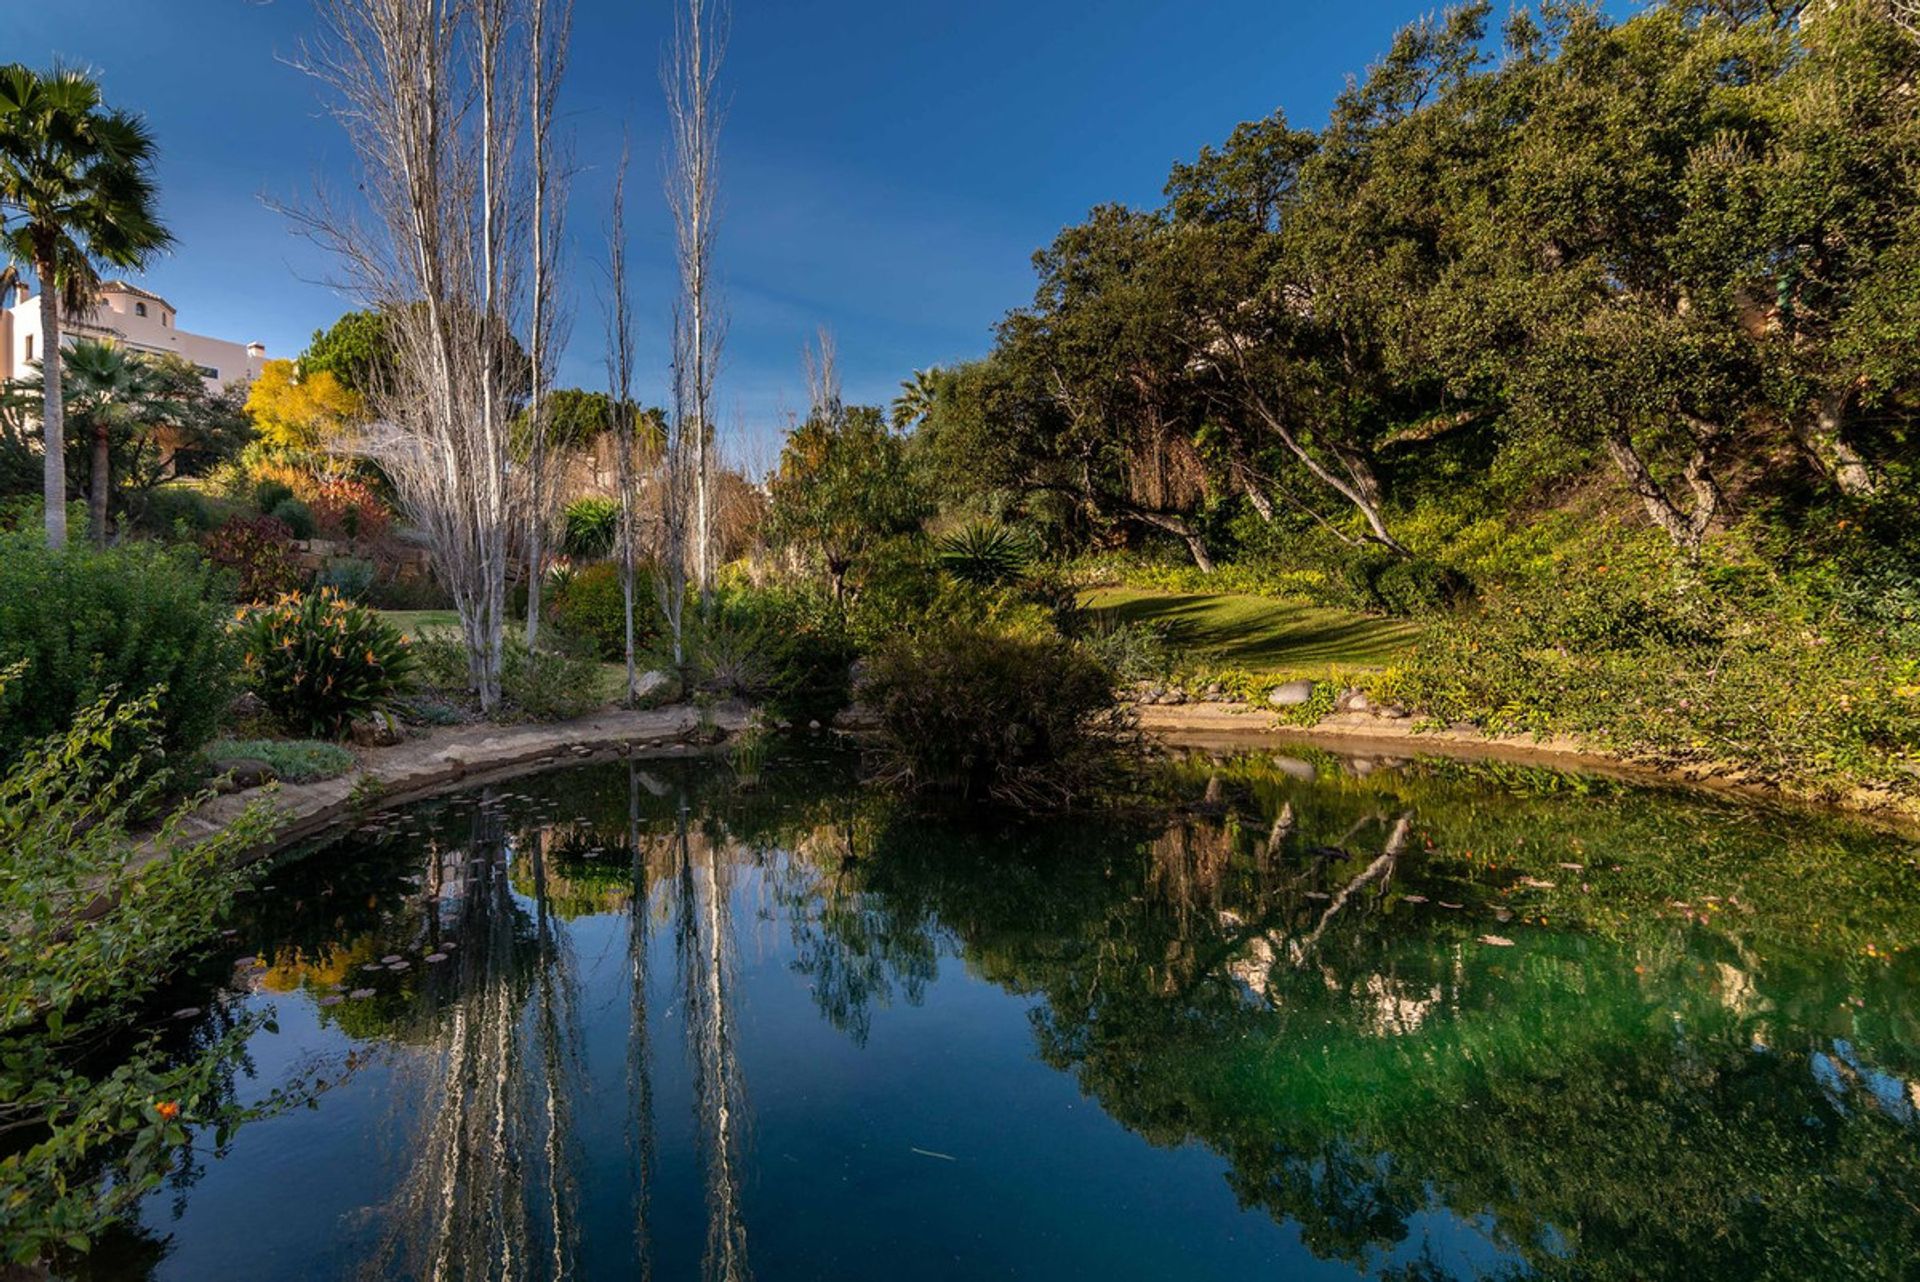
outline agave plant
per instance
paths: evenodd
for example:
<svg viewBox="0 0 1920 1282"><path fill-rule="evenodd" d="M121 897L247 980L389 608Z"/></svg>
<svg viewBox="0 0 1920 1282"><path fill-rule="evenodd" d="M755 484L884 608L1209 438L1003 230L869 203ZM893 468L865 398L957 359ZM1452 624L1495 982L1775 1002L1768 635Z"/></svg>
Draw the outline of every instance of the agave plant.
<svg viewBox="0 0 1920 1282"><path fill-rule="evenodd" d="M938 544L940 565L958 580L981 587L997 586L1016 580L1024 575L1033 559L1031 549L1025 540L1007 527L987 522L974 522L941 539Z"/></svg>

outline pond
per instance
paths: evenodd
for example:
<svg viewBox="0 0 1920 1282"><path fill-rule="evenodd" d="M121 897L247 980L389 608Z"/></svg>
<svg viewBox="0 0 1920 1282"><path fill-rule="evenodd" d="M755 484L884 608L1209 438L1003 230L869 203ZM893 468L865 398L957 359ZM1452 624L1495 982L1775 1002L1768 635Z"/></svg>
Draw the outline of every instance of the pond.
<svg viewBox="0 0 1920 1282"><path fill-rule="evenodd" d="M1862 826L1524 768L1337 758L1301 749L1173 756L1156 767L1155 802L1125 816L1013 827L926 818L857 787L850 763L792 746L729 760L581 766L383 815L270 871L216 957L165 995L172 1037L209 1039L251 1010L274 1008L229 1089L248 1100L297 1078L317 1091L305 1106L199 1141L194 1159L90 1265L94 1277L166 1279L940 1277L1903 1277L1920 1257L1920 846Z"/></svg>

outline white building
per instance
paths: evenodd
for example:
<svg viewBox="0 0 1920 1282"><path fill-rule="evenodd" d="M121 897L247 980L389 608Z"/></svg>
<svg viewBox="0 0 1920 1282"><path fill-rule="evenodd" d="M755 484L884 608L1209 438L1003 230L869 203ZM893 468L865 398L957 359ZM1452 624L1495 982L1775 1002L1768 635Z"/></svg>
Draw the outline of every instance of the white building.
<svg viewBox="0 0 1920 1282"><path fill-rule="evenodd" d="M111 338L132 350L181 356L196 366L211 391L235 380L250 381L258 376L266 359L266 349L260 342L238 343L179 330L174 306L160 296L119 280L103 283L96 308L85 316L61 316L63 337ZM0 310L0 380L34 377L32 363L44 355L39 298L30 296L27 285L19 283L12 304Z"/></svg>

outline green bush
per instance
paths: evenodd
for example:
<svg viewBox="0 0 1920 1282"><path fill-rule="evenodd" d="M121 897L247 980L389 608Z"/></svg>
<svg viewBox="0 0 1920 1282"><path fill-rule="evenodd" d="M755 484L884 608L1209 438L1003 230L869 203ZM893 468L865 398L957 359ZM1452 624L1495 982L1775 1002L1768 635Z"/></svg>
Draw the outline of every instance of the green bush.
<svg viewBox="0 0 1920 1282"><path fill-rule="evenodd" d="M872 657L861 695L877 718L880 740L874 754L879 780L910 793L944 794L972 802L992 802L1028 811L1061 810L1093 799L1108 780L1119 747L1130 737L1130 717L1118 700L1112 675L1080 647L1064 640L1011 637L969 628L953 628L892 640Z"/></svg>
<svg viewBox="0 0 1920 1282"><path fill-rule="evenodd" d="M1728 765L1757 778L1824 795L1859 785L1914 791L1907 764L1920 740L1920 657L1821 602L1801 598L1790 586L1738 565L1689 565L1641 546L1615 546L1606 559L1563 564L1554 580L1490 592L1476 610L1432 625L1395 681L1395 694L1440 721L1469 721L1492 731L1574 736L1657 765Z"/></svg>
<svg viewBox="0 0 1920 1282"><path fill-rule="evenodd" d="M58 735L25 748L0 778L0 844L6 873L0 881L0 1067L0 1130L9 1136L0 1166L0 1262L27 1267L57 1251L81 1252L191 1157L191 1137L219 1134L286 1101L278 1089L240 1105L231 1087L248 1039L270 1016L237 1012L206 1036L160 1038L150 1032L154 996L183 960L213 941L237 891L249 877L241 857L269 838L275 822L267 807L253 806L215 831L188 833L184 825L198 798L186 800L151 839L161 858L144 859L129 826L159 803L157 744L169 735L166 701L149 692L139 697L94 700L74 709ZM34 678L17 663L0 669L0 702L14 701Z"/></svg>
<svg viewBox="0 0 1920 1282"><path fill-rule="evenodd" d="M519 637L509 635L502 659L501 683L502 695L513 711L527 719L537 721L567 720L585 715L607 703L604 671L595 657L545 645L529 649Z"/></svg>
<svg viewBox="0 0 1920 1282"><path fill-rule="evenodd" d="M585 497L568 504L563 511L563 530L560 549L567 557L583 561L595 561L611 556L617 543L620 510L618 502L612 499L596 497Z"/></svg>
<svg viewBox="0 0 1920 1282"><path fill-rule="evenodd" d="M354 558L341 558L329 562L316 576L314 586L318 589L330 589L342 597L352 601L363 601L368 595L376 576L376 569L371 561Z"/></svg>
<svg viewBox="0 0 1920 1282"><path fill-rule="evenodd" d="M296 732L325 737L338 737L354 719L386 708L405 689L414 661L403 634L373 611L349 603L327 589L289 598L250 613L242 628L249 685L278 719Z"/></svg>
<svg viewBox="0 0 1920 1282"><path fill-rule="evenodd" d="M258 511L264 515L269 515L282 503L295 497L292 487L281 480L273 479L262 479L253 489L253 502Z"/></svg>
<svg viewBox="0 0 1920 1282"><path fill-rule="evenodd" d="M275 504L266 514L271 517L284 523L288 528L293 539L300 540L309 540L314 537L316 528L315 518L309 506L297 498L289 496Z"/></svg>
<svg viewBox="0 0 1920 1282"><path fill-rule="evenodd" d="M0 535L0 667L25 662L25 670L0 699L0 762L13 760L24 746L65 730L77 713L116 689L128 698L161 689L154 720L161 750L170 755L190 753L212 736L234 692L236 657L213 575L187 551L140 543L101 551L75 544L59 554L49 551L37 531Z"/></svg>
<svg viewBox="0 0 1920 1282"><path fill-rule="evenodd" d="M501 668L501 691L508 715L535 721L567 720L584 715L608 703L607 680L603 669L594 655L546 642L530 651L518 635L507 633ZM471 697L472 685L466 645L458 633L445 628L422 633L412 645L419 683L459 702Z"/></svg>
<svg viewBox="0 0 1920 1282"><path fill-rule="evenodd" d="M804 724L813 720L828 721L851 700L850 672L859 651L841 610L823 590L785 588L739 588L721 597L716 630L722 639L716 646L706 638L695 648L696 665L710 683L724 677L730 692L758 700L774 716Z"/></svg>
<svg viewBox="0 0 1920 1282"><path fill-rule="evenodd" d="M205 495L184 485L165 485L154 489L146 495L139 522L143 530L164 537L183 531L193 535L205 534L218 524L213 507Z"/></svg>
<svg viewBox="0 0 1920 1282"><path fill-rule="evenodd" d="M562 577L557 577L547 607L548 617L565 635L592 645L601 657L611 660L625 657L624 599L619 566L607 561L581 567ZM634 627L636 649L647 645L658 632L652 577L645 569L636 569Z"/></svg>

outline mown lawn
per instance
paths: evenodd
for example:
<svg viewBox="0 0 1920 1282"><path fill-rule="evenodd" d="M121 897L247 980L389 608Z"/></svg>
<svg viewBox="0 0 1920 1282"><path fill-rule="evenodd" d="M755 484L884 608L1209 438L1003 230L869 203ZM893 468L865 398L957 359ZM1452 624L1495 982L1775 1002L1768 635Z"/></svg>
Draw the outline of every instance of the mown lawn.
<svg viewBox="0 0 1920 1282"><path fill-rule="evenodd" d="M457 633L460 625L457 613L450 609L440 610L381 610L380 614L410 638L417 638L424 631L453 631Z"/></svg>
<svg viewBox="0 0 1920 1282"><path fill-rule="evenodd" d="M1175 648L1219 667L1267 673L1277 672L1311 674L1320 670L1380 667L1404 652L1418 636L1418 626L1405 620L1382 619L1338 610L1245 595L1169 593L1125 588L1097 589L1083 595L1082 604L1098 614L1118 622L1167 625Z"/></svg>

